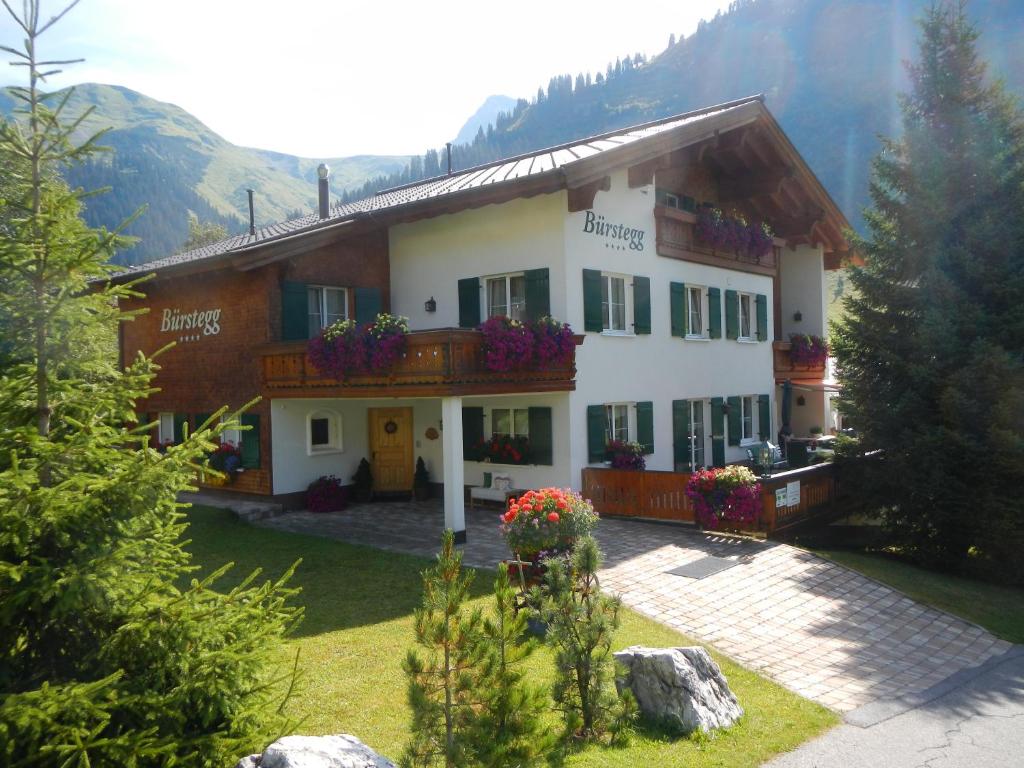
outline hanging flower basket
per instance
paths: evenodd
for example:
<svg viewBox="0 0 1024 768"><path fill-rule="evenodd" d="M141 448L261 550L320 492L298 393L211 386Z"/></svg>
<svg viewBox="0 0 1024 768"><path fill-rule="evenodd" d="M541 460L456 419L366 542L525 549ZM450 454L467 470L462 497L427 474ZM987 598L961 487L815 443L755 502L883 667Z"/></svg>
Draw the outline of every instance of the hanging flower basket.
<svg viewBox="0 0 1024 768"><path fill-rule="evenodd" d="M686 492L688 497L693 501L698 521L705 529L714 530L725 528L737 529L756 524L760 517L761 507L761 487L751 469L738 465L731 465L726 467L706 470L699 470L691 475Z"/></svg>
<svg viewBox="0 0 1024 768"><path fill-rule="evenodd" d="M534 351L535 363L538 368L558 368L567 366L572 359L576 346L573 332L568 323L564 323L549 317L545 317L530 325L534 338Z"/></svg>
<svg viewBox="0 0 1024 768"><path fill-rule="evenodd" d="M823 367L826 363L828 355L828 344L821 336L802 334L790 334L791 345L790 352L790 358L793 364L810 367Z"/></svg>
<svg viewBox="0 0 1024 768"><path fill-rule="evenodd" d="M339 380L354 375L387 372L404 354L409 323L406 318L381 312L372 323L360 327L352 320L337 321L322 331L320 335L309 342L307 350L311 362L320 373Z"/></svg>
<svg viewBox="0 0 1024 768"><path fill-rule="evenodd" d="M534 335L528 327L521 323L504 316L496 316L488 319L480 327L483 337L482 349L484 357L484 363L488 370L496 372L507 372L528 369L533 364L534 354Z"/></svg>
<svg viewBox="0 0 1024 768"><path fill-rule="evenodd" d="M762 222L749 223L743 218L726 216L721 209L711 206L703 206L698 210L695 232L695 238L715 251L727 251L759 261L772 252L774 245L773 233L768 225Z"/></svg>

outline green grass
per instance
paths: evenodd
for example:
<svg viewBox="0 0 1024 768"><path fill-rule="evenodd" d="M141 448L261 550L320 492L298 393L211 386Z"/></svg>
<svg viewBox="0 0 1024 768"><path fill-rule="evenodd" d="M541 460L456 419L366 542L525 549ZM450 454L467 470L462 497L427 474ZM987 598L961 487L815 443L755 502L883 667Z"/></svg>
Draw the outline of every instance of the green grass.
<svg viewBox="0 0 1024 768"><path fill-rule="evenodd" d="M927 570L886 555L842 550L823 550L813 549L816 553L902 591L915 600L941 609L984 627L999 637L1015 643L1024 643L1024 589L996 585L981 581Z"/></svg>
<svg viewBox="0 0 1024 768"><path fill-rule="evenodd" d="M189 549L205 573L229 560L239 564L223 587L258 566L269 577L276 577L299 557L303 559L295 577L306 617L289 646L300 651L301 682L287 713L303 720L300 730L307 734L352 733L393 759L400 755L407 737L409 715L405 702L405 680L399 664L412 640L412 613L420 598L421 572L429 562L420 558L393 554L316 537L288 534L244 525L222 510L195 508L190 512ZM591 746L568 758L568 766L756 766L775 754L792 748L837 723L839 718L827 709L795 695L714 653L746 713L739 725L708 738L674 740L653 729L640 728L628 747ZM626 609L616 647L640 644L663 646L693 644L688 638ZM530 659L535 679L549 685L552 675L550 655L545 648ZM480 571L474 584L474 603L486 603L493 578L492 572ZM559 726L552 714L551 726Z"/></svg>

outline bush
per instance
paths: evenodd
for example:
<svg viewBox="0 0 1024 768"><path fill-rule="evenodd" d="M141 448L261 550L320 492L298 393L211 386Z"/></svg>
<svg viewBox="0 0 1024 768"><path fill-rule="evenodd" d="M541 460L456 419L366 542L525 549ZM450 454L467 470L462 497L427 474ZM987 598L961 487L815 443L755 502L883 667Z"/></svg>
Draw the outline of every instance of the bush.
<svg viewBox="0 0 1024 768"><path fill-rule="evenodd" d="M599 519L591 503L583 499L579 493L568 489L545 488L537 491L528 491L519 498L511 501L507 512L501 516L501 529L510 551L525 560L542 558L555 554L568 552L575 542L590 534Z"/></svg>
<svg viewBox="0 0 1024 768"><path fill-rule="evenodd" d="M347 506L349 495L348 488L341 483L340 479L333 475L327 475L319 478L309 485L306 494L306 506L309 511L317 513L324 513L344 510Z"/></svg>
<svg viewBox="0 0 1024 768"><path fill-rule="evenodd" d="M699 522L707 529L716 530L724 521L737 525L754 523L759 519L761 508L761 487L752 471L740 465L731 465L727 467L696 471L692 474L687 486L687 496L693 500Z"/></svg>

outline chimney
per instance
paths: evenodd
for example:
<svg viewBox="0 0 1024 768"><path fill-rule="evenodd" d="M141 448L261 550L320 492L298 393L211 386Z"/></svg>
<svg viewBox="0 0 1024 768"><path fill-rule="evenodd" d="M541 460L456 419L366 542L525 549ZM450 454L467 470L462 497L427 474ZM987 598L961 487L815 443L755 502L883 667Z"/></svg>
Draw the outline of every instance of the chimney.
<svg viewBox="0 0 1024 768"><path fill-rule="evenodd" d="M329 218L329 179L330 169L326 164L322 163L317 168L318 181L319 213L320 220Z"/></svg>
<svg viewBox="0 0 1024 768"><path fill-rule="evenodd" d="M446 142L447 160L447 174L450 175L452 174L452 146L451 142Z"/></svg>
<svg viewBox="0 0 1024 768"><path fill-rule="evenodd" d="M254 237L256 233L254 214L254 190L247 189L249 213L249 234Z"/></svg>

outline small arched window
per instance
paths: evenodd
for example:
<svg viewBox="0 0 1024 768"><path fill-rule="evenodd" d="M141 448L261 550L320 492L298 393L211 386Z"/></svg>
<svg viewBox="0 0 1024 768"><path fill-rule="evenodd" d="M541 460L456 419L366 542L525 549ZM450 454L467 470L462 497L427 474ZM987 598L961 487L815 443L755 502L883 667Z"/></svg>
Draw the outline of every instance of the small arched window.
<svg viewBox="0 0 1024 768"><path fill-rule="evenodd" d="M308 413L306 421L307 453L311 455L339 452L343 450L342 431L342 420L340 415L335 412L327 410L316 410Z"/></svg>

